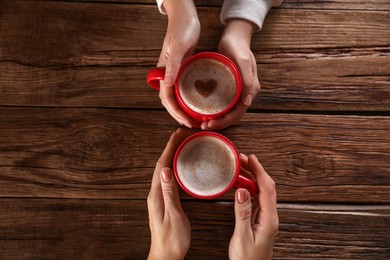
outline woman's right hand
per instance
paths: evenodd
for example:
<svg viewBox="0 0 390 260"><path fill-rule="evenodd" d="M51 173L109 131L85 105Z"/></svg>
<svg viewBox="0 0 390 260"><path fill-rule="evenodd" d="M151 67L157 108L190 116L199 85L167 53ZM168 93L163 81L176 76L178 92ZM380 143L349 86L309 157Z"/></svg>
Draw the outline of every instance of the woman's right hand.
<svg viewBox="0 0 390 260"><path fill-rule="evenodd" d="M165 74L164 81L160 81L160 97L162 104L167 110L173 118L181 124L191 128L197 123L183 111L179 106L175 98L174 89L173 85L177 77L180 66L185 59L192 55L198 41L200 33L200 24L195 6L193 1L171 0L164 0L164 7L168 15L168 26L163 45L158 62L157 67L165 67Z"/></svg>
<svg viewBox="0 0 390 260"><path fill-rule="evenodd" d="M229 245L229 259L268 260L272 258L273 248L278 231L279 222L277 208L275 183L267 173L254 155L247 156L241 154L241 161L243 169L247 175L252 175L256 181L259 188L259 194L254 197L252 204L249 192L245 189L240 188L236 191L235 202L235 216L236 220L234 232Z"/></svg>

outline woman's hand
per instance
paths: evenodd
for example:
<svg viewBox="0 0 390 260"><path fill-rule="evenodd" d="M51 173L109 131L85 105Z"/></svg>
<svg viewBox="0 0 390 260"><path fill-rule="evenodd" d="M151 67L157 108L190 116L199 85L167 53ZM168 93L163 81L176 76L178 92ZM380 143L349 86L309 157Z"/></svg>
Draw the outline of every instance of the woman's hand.
<svg viewBox="0 0 390 260"><path fill-rule="evenodd" d="M257 74L257 66L255 58L250 48L251 39L253 33L257 27L252 23L248 21L240 19L232 19L227 21L225 28L218 46L218 51L232 60L239 68L242 78L243 88L241 98L233 109L227 114L219 118L202 123L201 128L204 130L212 130L225 128L233 124L238 123L260 90L260 85Z"/></svg>
<svg viewBox="0 0 390 260"><path fill-rule="evenodd" d="M245 189L237 189L235 199L235 219L236 217L235 229L229 245L229 258L232 260L236 259L257 260L268 260L272 258L273 248L278 231L278 227L279 223L277 209L275 183L267 173L254 155L246 156L241 154L241 159L242 167L247 175L252 175L257 183L260 191L258 195L254 197L252 204L249 192Z"/></svg>
<svg viewBox="0 0 390 260"><path fill-rule="evenodd" d="M158 67L165 67L165 74L164 81L161 81L160 86L160 98L163 105L175 120L181 124L191 128L197 123L183 111L180 108L175 98L173 85L177 77L182 62L187 58L192 55L198 41L200 33L200 24L194 3L189 0L185 1L179 0L164 0L164 7L168 15L168 26L162 49L157 66Z"/></svg>
<svg viewBox="0 0 390 260"><path fill-rule="evenodd" d="M154 173L150 192L147 200L149 216L149 224L151 232L151 245L148 259L184 259L190 245L191 237L191 230L189 221L181 206L178 188L175 178L171 169L171 166L176 149L186 136L180 128L179 130L173 133L163 153L157 163Z"/></svg>

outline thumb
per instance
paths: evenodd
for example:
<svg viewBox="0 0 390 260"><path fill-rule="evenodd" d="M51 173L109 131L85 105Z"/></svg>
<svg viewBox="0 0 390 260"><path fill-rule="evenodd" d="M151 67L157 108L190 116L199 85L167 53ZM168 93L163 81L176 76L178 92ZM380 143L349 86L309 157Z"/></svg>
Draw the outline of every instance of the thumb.
<svg viewBox="0 0 390 260"><path fill-rule="evenodd" d="M175 209L180 211L181 207L179 195L178 188L176 181L174 179L172 171L170 168L163 168L161 171L161 185L164 203L165 207L165 211L169 210L173 210Z"/></svg>
<svg viewBox="0 0 390 260"><path fill-rule="evenodd" d="M252 233L251 230L251 223L252 207L252 203L251 201L249 192L245 189L240 188L236 191L235 198L235 221L236 219L234 233L239 235L240 236L244 236Z"/></svg>
<svg viewBox="0 0 390 260"><path fill-rule="evenodd" d="M260 84L256 76L250 75L247 79L243 79L243 84L242 97L242 101L245 105L249 107L252 103L257 94L260 90Z"/></svg>
<svg viewBox="0 0 390 260"><path fill-rule="evenodd" d="M251 68L247 68L243 70L242 77L243 82L242 101L245 105L249 107L260 90L260 85L257 74L257 66L253 54L251 56L252 61L251 66Z"/></svg>
<svg viewBox="0 0 390 260"><path fill-rule="evenodd" d="M177 75L184 57L184 52L183 54L179 52L175 52L170 54L167 60L164 81L164 86L167 87L171 87L174 83L177 77Z"/></svg>

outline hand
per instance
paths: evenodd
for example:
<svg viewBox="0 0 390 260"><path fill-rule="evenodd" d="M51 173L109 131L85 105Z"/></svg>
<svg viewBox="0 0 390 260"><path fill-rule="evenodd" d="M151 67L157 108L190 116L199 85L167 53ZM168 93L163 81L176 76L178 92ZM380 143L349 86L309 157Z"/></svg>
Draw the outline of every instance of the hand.
<svg viewBox="0 0 390 260"><path fill-rule="evenodd" d="M204 130L212 130L225 128L233 124L238 123L260 90L260 85L257 74L257 66L255 58L250 48L251 39L253 32L257 29L256 25L248 21L240 19L232 19L227 22L218 47L218 51L232 60L238 67L241 73L243 86L241 97L236 106L227 114L219 118L202 123L201 128Z"/></svg>
<svg viewBox="0 0 390 260"><path fill-rule="evenodd" d="M244 189L237 189L235 199L235 216L236 218L235 229L229 245L229 257L231 260L236 259L256 260L271 259L275 240L278 232L278 227L279 223L276 205L276 196L275 183L267 173L254 155L247 156L241 155L242 166L245 172L254 176L260 190L259 195L255 196L253 205L248 191Z"/></svg>
<svg viewBox="0 0 390 260"><path fill-rule="evenodd" d="M179 130L173 133L163 153L157 163L154 173L150 192L147 200L149 216L149 224L151 232L151 245L148 259L184 259L190 245L191 237L190 223L181 206L177 183L170 168L176 149L186 136L180 128Z"/></svg>
<svg viewBox="0 0 390 260"><path fill-rule="evenodd" d="M182 62L187 58L192 55L198 41L200 33L200 24L193 1L171 0L164 0L164 6L168 15L168 26L162 49L157 66L166 68L164 80L160 84L160 97L162 104L176 121L190 128L196 125L196 121L186 114L179 106L175 98L173 85L177 77L178 72Z"/></svg>

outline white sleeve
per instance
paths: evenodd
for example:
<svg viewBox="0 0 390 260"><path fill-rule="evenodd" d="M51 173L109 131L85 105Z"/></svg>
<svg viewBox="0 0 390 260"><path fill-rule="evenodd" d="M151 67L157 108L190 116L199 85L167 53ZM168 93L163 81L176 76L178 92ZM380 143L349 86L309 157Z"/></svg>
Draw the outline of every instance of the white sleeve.
<svg viewBox="0 0 390 260"><path fill-rule="evenodd" d="M257 25L259 31L261 29L264 20L267 14L271 7L280 5L283 0L225 0L223 4L220 16L221 21L224 25L228 19L234 18L238 18L247 20Z"/></svg>
<svg viewBox="0 0 390 260"><path fill-rule="evenodd" d="M156 0L158 7L160 13L162 14L166 14L166 11L163 5L164 0Z"/></svg>

